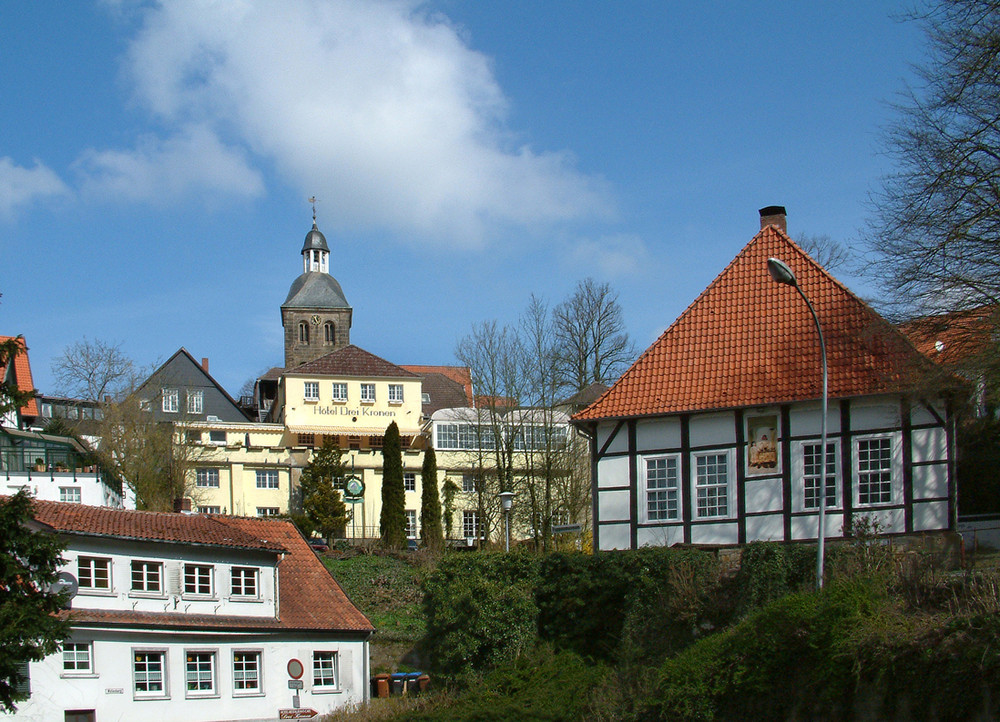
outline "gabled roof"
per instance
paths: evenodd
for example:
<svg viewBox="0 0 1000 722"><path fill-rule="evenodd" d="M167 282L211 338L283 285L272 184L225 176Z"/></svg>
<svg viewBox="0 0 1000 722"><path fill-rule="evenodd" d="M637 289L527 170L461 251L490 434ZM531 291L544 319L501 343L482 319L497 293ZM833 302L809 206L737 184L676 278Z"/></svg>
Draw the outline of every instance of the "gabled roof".
<svg viewBox="0 0 1000 722"><path fill-rule="evenodd" d="M991 341L1000 313L1000 307L993 304L972 309L921 317L901 324L899 329L908 336L918 350L937 362L955 368L976 364L978 357L991 351L993 345Z"/></svg>
<svg viewBox="0 0 1000 722"><path fill-rule="evenodd" d="M473 393L471 375L471 370L466 366L410 365L404 365L401 367L418 375L440 374L461 386L467 398L467 403L472 404Z"/></svg>
<svg viewBox="0 0 1000 722"><path fill-rule="evenodd" d="M21 350L14 358L12 369L9 361L0 365L0 382L8 377L8 373L12 370L18 391L27 392L33 391L34 389L28 354L28 350L23 338L6 336L0 336L0 343L12 340L16 340ZM22 415L29 416L37 416L39 412L35 398L31 398L20 410Z"/></svg>
<svg viewBox="0 0 1000 722"><path fill-rule="evenodd" d="M35 520L56 531L71 534L95 535L149 541L196 544L272 552L278 555L278 618L266 617L199 615L176 613L139 613L128 610L103 610L73 609L69 614L72 622L157 628L231 628L264 630L343 631L366 634L375 630L370 622L350 600L295 526L286 520L232 517L217 515L191 515L130 511L35 500L33 504Z"/></svg>
<svg viewBox="0 0 1000 722"><path fill-rule="evenodd" d="M224 421L248 421L247 415L235 400L185 348L181 347L142 383L134 393L141 396L143 389L151 385L157 386L164 384L193 387L184 380L184 374L203 382L205 386L216 389L223 403L222 407L213 409L208 405L211 400L206 398L203 416L209 413L219 416ZM179 420L193 420L180 413ZM165 375L174 366L174 376ZM182 366L175 366L178 362Z"/></svg>
<svg viewBox="0 0 1000 722"><path fill-rule="evenodd" d="M645 416L764 405L820 398L822 385L821 358L814 322L797 289L774 282L767 271L767 259L774 256L786 262L795 274L802 290L814 305L826 339L829 369L829 396L835 399L911 390L935 366L900 333L815 262L779 228L770 225L761 230L705 290L615 384L593 404L573 417L577 420Z"/></svg>
<svg viewBox="0 0 1000 722"><path fill-rule="evenodd" d="M362 377L418 378L417 374L412 373L354 345L349 345L291 369L286 369L284 374Z"/></svg>

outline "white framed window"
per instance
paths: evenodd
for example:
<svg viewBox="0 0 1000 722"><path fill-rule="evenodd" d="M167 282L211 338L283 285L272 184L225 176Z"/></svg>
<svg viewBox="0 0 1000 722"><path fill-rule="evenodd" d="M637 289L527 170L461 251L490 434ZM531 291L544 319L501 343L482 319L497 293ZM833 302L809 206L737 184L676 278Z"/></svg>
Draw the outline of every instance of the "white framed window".
<svg viewBox="0 0 1000 722"><path fill-rule="evenodd" d="M361 395L361 401L370 403L376 401L375 384L373 383L360 383Z"/></svg>
<svg viewBox="0 0 1000 722"><path fill-rule="evenodd" d="M421 397L422 404L429 404L431 401L430 394L427 392L422 392Z"/></svg>
<svg viewBox="0 0 1000 722"><path fill-rule="evenodd" d="M218 468L196 468L196 486L200 488L218 488L220 484L220 474Z"/></svg>
<svg viewBox="0 0 1000 722"><path fill-rule="evenodd" d="M134 650L133 655L133 681L134 697L139 698L160 698L167 697L166 650Z"/></svg>
<svg viewBox="0 0 1000 722"><path fill-rule="evenodd" d="M388 384L388 399L389 403L397 404L402 403L404 399L403 394L403 384Z"/></svg>
<svg viewBox="0 0 1000 722"><path fill-rule="evenodd" d="M199 414L203 413L203 400L204 394L202 390L188 390L186 394L187 406L187 413L192 414Z"/></svg>
<svg viewBox="0 0 1000 722"><path fill-rule="evenodd" d="M732 487L733 457L732 451L715 451L693 454L694 480L694 509L696 518L730 518L734 510Z"/></svg>
<svg viewBox="0 0 1000 722"><path fill-rule="evenodd" d="M202 514L221 514L221 506L213 506L198 506L198 512Z"/></svg>
<svg viewBox="0 0 1000 722"><path fill-rule="evenodd" d="M462 516L463 532L464 538L478 538L480 530L479 526L478 513L476 510L464 510Z"/></svg>
<svg viewBox="0 0 1000 722"><path fill-rule="evenodd" d="M856 505L867 506L888 504L894 501L896 487L894 480L896 466L893 439L890 435L881 435L854 439L854 460L856 475Z"/></svg>
<svg viewBox="0 0 1000 722"><path fill-rule="evenodd" d="M676 454L643 458L641 469L643 488L642 494L643 506L641 512L642 520L646 522L674 521L680 518L679 478L680 456Z"/></svg>
<svg viewBox="0 0 1000 722"><path fill-rule="evenodd" d="M473 474L462 474L462 492L473 493L477 492L476 476Z"/></svg>
<svg viewBox="0 0 1000 722"><path fill-rule="evenodd" d="M81 503L82 499L81 490L79 487L60 487L59 490L60 502L76 503Z"/></svg>
<svg viewBox="0 0 1000 722"><path fill-rule="evenodd" d="M345 382L332 382L332 401L344 402L348 400L347 383Z"/></svg>
<svg viewBox="0 0 1000 722"><path fill-rule="evenodd" d="M338 656L336 651L314 651L313 656L313 687L323 689L334 689L338 688Z"/></svg>
<svg viewBox="0 0 1000 722"><path fill-rule="evenodd" d="M216 692L216 653L212 651L189 651L185 652L185 680L186 696L191 697L214 696Z"/></svg>
<svg viewBox="0 0 1000 722"><path fill-rule="evenodd" d="M162 407L162 411L166 413L177 413L179 410L179 389L164 388L161 389Z"/></svg>
<svg viewBox="0 0 1000 722"><path fill-rule="evenodd" d="M262 690L261 675L262 666L261 661L262 655L260 651L254 650L235 650L233 654L233 679L234 695L257 694Z"/></svg>
<svg viewBox="0 0 1000 722"><path fill-rule="evenodd" d="M231 595L245 597L258 597L259 593L259 570L254 567L233 567L231 571Z"/></svg>
<svg viewBox="0 0 1000 722"><path fill-rule="evenodd" d="M111 559L102 557L80 556L77 561L79 588L84 590L111 591Z"/></svg>
<svg viewBox="0 0 1000 722"><path fill-rule="evenodd" d="M213 583L214 575L214 567L211 565L197 564L184 564L184 591L185 595L201 596L212 596L214 592L214 587Z"/></svg>
<svg viewBox="0 0 1000 722"><path fill-rule="evenodd" d="M822 468L820 464L820 444L818 439L813 441L793 442L792 449L794 507L801 511L818 510ZM841 464L840 466L839 440L828 440L826 457L827 489L826 505L828 509L840 508L842 504L840 494Z"/></svg>
<svg viewBox="0 0 1000 722"><path fill-rule="evenodd" d="M407 538L413 539L417 537L417 518L415 510L405 510L405 516L406 524L405 533Z"/></svg>
<svg viewBox="0 0 1000 722"><path fill-rule="evenodd" d="M413 472L403 472L403 479L404 491L412 492L416 490L416 474Z"/></svg>
<svg viewBox="0 0 1000 722"><path fill-rule="evenodd" d="M158 562L138 560L132 560L131 565L131 591L136 592L160 595L163 591L162 579L163 571L163 565Z"/></svg>
<svg viewBox="0 0 1000 722"><path fill-rule="evenodd" d="M280 511L279 507L256 507L256 513L258 517L267 517L278 516L280 515Z"/></svg>
<svg viewBox="0 0 1000 722"><path fill-rule="evenodd" d="M223 446L227 444L227 435L225 431L219 431L213 430L209 432L210 445Z"/></svg>
<svg viewBox="0 0 1000 722"><path fill-rule="evenodd" d="M258 469L256 472L256 487L260 489L279 489L279 477L278 470L274 469Z"/></svg>
<svg viewBox="0 0 1000 722"><path fill-rule="evenodd" d="M66 675L88 675L93 673L93 664L92 643L88 642L77 642L75 643L64 643L62 655L63 657L63 673Z"/></svg>
<svg viewBox="0 0 1000 722"><path fill-rule="evenodd" d="M304 401L319 401L319 382L306 381L308 382L304 382Z"/></svg>

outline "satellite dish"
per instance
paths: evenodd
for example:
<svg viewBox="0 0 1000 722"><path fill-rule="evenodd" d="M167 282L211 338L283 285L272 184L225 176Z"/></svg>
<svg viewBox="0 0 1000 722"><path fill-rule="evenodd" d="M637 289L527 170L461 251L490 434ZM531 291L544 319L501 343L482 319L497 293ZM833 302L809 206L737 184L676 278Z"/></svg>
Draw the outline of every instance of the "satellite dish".
<svg viewBox="0 0 1000 722"><path fill-rule="evenodd" d="M58 574L56 581L51 584L48 590L50 594L58 594L64 592L68 592L69 599L74 598L78 592L79 586L77 578L70 572L63 571Z"/></svg>

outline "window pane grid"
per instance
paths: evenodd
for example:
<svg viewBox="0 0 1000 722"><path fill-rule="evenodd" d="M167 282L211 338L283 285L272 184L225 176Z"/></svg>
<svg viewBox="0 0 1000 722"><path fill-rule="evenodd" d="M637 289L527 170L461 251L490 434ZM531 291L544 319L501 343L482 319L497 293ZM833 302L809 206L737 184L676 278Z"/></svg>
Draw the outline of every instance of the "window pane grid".
<svg viewBox="0 0 1000 722"><path fill-rule="evenodd" d="M257 652L235 652L233 666L234 688L243 691L259 689L260 654Z"/></svg>
<svg viewBox="0 0 1000 722"><path fill-rule="evenodd" d="M872 504L889 503L891 499L891 441L888 437L875 439L859 440L858 445L858 478L859 504Z"/></svg>
<svg viewBox="0 0 1000 722"><path fill-rule="evenodd" d="M196 471L196 486L202 488L218 488L220 476L218 468L198 468Z"/></svg>
<svg viewBox="0 0 1000 722"><path fill-rule="evenodd" d="M161 592L161 564L152 562L133 561L131 564L132 591L157 592Z"/></svg>
<svg viewBox="0 0 1000 722"><path fill-rule="evenodd" d="M803 472L804 494L804 507L808 509L815 509L819 507L819 491L821 479L820 452L821 444L803 444ZM827 471L826 503L827 507L837 507L836 445L828 442L826 459Z"/></svg>
<svg viewBox="0 0 1000 722"><path fill-rule="evenodd" d="M187 653L185 670L187 690L194 692L212 692L214 688L214 653Z"/></svg>
<svg viewBox="0 0 1000 722"><path fill-rule="evenodd" d="M162 692L164 688L163 684L164 678L164 656L162 652L140 652L135 654L134 663L134 679L135 691L141 693Z"/></svg>
<svg viewBox="0 0 1000 722"><path fill-rule="evenodd" d="M238 596L257 596L257 571L255 568L243 567L234 567L232 570L232 575L231 594Z"/></svg>
<svg viewBox="0 0 1000 722"><path fill-rule="evenodd" d="M106 559L89 557L78 557L78 576L79 586L84 588L99 589L110 589L110 560Z"/></svg>
<svg viewBox="0 0 1000 722"><path fill-rule="evenodd" d="M91 664L90 645L86 643L66 643L63 649L63 667L64 671L78 672L89 672L91 669Z"/></svg>
<svg viewBox="0 0 1000 722"><path fill-rule="evenodd" d="M315 652L313 658L313 684L318 687L329 686L336 686L336 652Z"/></svg>
<svg viewBox="0 0 1000 722"><path fill-rule="evenodd" d="M649 521L657 521L677 519L679 511L679 498L677 464L677 458L647 459L646 467L647 517Z"/></svg>
<svg viewBox="0 0 1000 722"><path fill-rule="evenodd" d="M256 487L258 488L279 489L279 478L277 470L256 470Z"/></svg>
<svg viewBox="0 0 1000 722"><path fill-rule="evenodd" d="M699 517L715 517L728 515L728 457L724 454L710 454L696 457L696 500Z"/></svg>
<svg viewBox="0 0 1000 722"><path fill-rule="evenodd" d="M207 565L197 565L187 564L184 568L184 590L186 594L209 595L212 593L212 567Z"/></svg>

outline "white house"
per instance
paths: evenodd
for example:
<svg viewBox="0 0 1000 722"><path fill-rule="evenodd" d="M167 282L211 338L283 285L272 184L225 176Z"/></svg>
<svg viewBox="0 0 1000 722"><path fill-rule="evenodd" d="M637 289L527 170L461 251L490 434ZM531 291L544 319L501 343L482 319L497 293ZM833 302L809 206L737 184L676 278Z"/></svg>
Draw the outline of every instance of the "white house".
<svg viewBox="0 0 1000 722"><path fill-rule="evenodd" d="M294 526L281 520L128 511L36 500L33 514L38 528L59 534L67 545L64 568L80 585L68 612L73 631L60 652L29 666L30 699L20 704L13 720L173 720L184 721L279 719L282 709L312 709L321 714L368 699L370 621L352 604Z"/></svg>
<svg viewBox="0 0 1000 722"><path fill-rule="evenodd" d="M894 328L822 268L787 236L783 207L762 209L760 232L687 309L608 391L573 419L592 438L594 544L597 549L637 548L646 545L736 545L758 540L791 541L817 539L821 456L828 467L826 537L843 537L860 516L876 519L884 533L897 534L954 529L955 515L952 421L945 391L956 384ZM766 265L773 256L791 267L804 294L811 300L824 331L829 362L828 445L821 454L821 355L813 317L795 288L774 282Z"/></svg>

